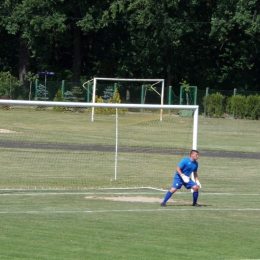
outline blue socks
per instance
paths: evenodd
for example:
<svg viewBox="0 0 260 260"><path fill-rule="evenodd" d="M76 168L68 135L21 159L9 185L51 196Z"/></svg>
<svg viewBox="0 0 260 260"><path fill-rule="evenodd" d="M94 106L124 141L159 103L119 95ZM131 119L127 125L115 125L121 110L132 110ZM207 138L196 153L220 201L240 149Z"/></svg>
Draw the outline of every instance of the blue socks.
<svg viewBox="0 0 260 260"><path fill-rule="evenodd" d="M193 192L193 204L196 204L197 202L197 201L199 194L198 192Z"/></svg>
<svg viewBox="0 0 260 260"><path fill-rule="evenodd" d="M163 201L163 203L165 203L169 200L172 195L173 194L169 191L168 191L165 196L165 197Z"/></svg>

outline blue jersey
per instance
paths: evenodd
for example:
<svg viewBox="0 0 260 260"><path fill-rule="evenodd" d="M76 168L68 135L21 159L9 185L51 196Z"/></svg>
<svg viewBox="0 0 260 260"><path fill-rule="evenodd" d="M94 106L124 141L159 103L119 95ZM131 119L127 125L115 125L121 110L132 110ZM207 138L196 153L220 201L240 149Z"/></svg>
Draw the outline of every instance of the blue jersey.
<svg viewBox="0 0 260 260"><path fill-rule="evenodd" d="M192 173L193 172L197 172L198 168L198 162L196 161L190 161L192 160L188 157L189 158L185 158L181 160L178 166L181 170L183 174L189 177ZM177 171L176 172L174 177L176 178L180 178L180 177Z"/></svg>

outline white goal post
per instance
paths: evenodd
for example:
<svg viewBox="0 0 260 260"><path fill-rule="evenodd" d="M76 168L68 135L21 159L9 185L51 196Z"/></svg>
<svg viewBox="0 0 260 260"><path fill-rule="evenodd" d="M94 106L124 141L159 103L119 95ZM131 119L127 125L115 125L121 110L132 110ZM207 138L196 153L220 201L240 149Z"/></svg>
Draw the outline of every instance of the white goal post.
<svg viewBox="0 0 260 260"><path fill-rule="evenodd" d="M0 135L0 152L8 161L11 157L14 165L6 163L3 172L9 175L5 182L14 182L13 187L27 181L27 178L36 178L28 180L28 185L34 182L39 186L38 181L53 188L53 181L58 178L57 185L62 188L79 185L93 185L93 187L108 187L103 182L109 178L113 185L121 185L122 179L115 183L118 179L118 174L122 174L129 182L122 185L137 185L151 181L152 185L160 185L163 173L167 177L172 168L172 155L177 160L191 149L197 149L198 123L199 105L170 105L99 103L69 102L33 101L11 100L0 100L0 123L5 134ZM97 114L95 122L87 122L85 113L90 115L92 107L103 109L109 107L110 115ZM179 117L177 111L190 110L194 111L193 117L185 118ZM60 110L52 110L56 107L75 108L74 110L63 113L55 112ZM169 113L165 113L163 122L157 117L160 110L172 111ZM23 158L29 158L25 160L33 160L34 166L28 161L24 161L24 168L18 163ZM19 175L16 183L14 178L9 177ZM126 109L137 109L134 113ZM144 109L146 113L141 113L139 109ZM21 169L21 173L16 171L17 167ZM113 177L107 175L113 172ZM181 143L180 139L183 139L185 143ZM49 161L54 168L50 168ZM138 181L132 178L141 178ZM37 156L37 160L32 157ZM21 156L22 151L25 155Z"/></svg>
<svg viewBox="0 0 260 260"><path fill-rule="evenodd" d="M110 78L94 77L93 82L92 99L92 103L95 103L96 90L97 86L97 81L107 81L120 82L118 81L125 82L154 82L156 83L152 85L154 85L158 83L161 83L161 93L157 92L153 87L151 87L156 93L160 95L161 101L161 105L163 105L164 95L164 79L139 79L121 78ZM94 121L94 105L92 108L92 121ZM161 110L160 116L160 120L162 120L162 115L163 111ZM90 81L83 83L83 88L84 86L84 84L88 83Z"/></svg>

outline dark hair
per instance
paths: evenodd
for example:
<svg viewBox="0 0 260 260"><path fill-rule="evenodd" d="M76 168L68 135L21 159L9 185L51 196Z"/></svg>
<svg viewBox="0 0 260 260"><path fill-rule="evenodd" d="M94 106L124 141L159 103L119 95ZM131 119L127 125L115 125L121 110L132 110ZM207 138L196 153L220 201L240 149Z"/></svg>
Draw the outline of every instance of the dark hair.
<svg viewBox="0 0 260 260"><path fill-rule="evenodd" d="M192 153L199 153L199 151L197 150L191 150L190 152L190 156Z"/></svg>

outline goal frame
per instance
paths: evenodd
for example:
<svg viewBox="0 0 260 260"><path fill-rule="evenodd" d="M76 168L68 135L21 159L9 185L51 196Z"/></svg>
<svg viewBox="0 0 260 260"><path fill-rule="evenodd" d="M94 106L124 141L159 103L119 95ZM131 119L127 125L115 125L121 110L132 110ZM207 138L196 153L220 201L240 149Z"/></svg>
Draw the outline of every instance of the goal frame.
<svg viewBox="0 0 260 260"><path fill-rule="evenodd" d="M192 149L197 150L198 132L198 125L199 109L199 105L166 105L144 104L135 104L113 103L97 103L91 102L93 103L79 102L65 102L43 101L36 101L14 100L10 100L0 99L0 104L5 105L22 105L27 106L25 105L36 106L43 106L64 107L68 107L87 108L91 107L93 108L97 107L102 108L113 108L117 109L124 108L130 108L153 109L160 109L161 111L165 109L188 110L194 110L193 119L193 138ZM161 122L161 117L160 120Z"/></svg>
<svg viewBox="0 0 260 260"><path fill-rule="evenodd" d="M122 78L108 78L98 77L94 77L93 79L93 83L92 100L93 105L95 103L96 88L97 82L98 80L105 81L114 81L119 82L117 81L135 82L161 82L161 86L162 85L160 97L161 97L161 105L165 104L164 103L164 79L140 79ZM92 107L92 111L91 120L94 121L94 111L95 107L93 106ZM162 120L162 115L163 111L161 109L160 114L160 120ZM83 86L85 84L84 82Z"/></svg>
<svg viewBox="0 0 260 260"><path fill-rule="evenodd" d="M71 102L65 102L43 101L36 101L14 100L8 100L0 99L0 105L5 105L10 107L10 109L12 105L24 106L59 107L85 108L111 108L115 109L115 131L116 135L115 142L115 147L114 170L114 180L117 180L117 154L118 146L117 148L118 138L118 110L123 108L132 109L156 109L161 111L165 109L168 110L172 109L179 110L190 110L194 111L193 116L192 141L192 145L191 149L197 150L198 129L199 105L166 105L144 104L108 103ZM152 188L151 186L146 188Z"/></svg>

